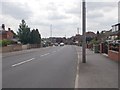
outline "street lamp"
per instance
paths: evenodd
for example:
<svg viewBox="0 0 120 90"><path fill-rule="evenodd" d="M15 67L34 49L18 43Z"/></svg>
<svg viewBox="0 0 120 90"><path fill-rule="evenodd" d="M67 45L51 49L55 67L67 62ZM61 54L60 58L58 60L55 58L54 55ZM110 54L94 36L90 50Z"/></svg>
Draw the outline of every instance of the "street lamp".
<svg viewBox="0 0 120 90"><path fill-rule="evenodd" d="M85 63L86 63L86 4L85 0L83 0L82 3L82 25L83 33L83 37L82 50L82 62Z"/></svg>

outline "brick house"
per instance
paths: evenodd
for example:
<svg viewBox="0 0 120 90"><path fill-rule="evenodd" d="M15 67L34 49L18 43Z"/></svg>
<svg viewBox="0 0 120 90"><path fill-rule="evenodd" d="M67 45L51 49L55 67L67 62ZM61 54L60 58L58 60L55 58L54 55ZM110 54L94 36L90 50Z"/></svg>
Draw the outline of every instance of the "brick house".
<svg viewBox="0 0 120 90"><path fill-rule="evenodd" d="M109 37L111 40L115 40L116 38L120 38L120 23L117 24L113 25L112 26L112 33Z"/></svg>
<svg viewBox="0 0 120 90"><path fill-rule="evenodd" d="M11 29L9 27L8 30L5 30L5 26L3 24L1 29L0 27L0 40L9 39L9 40L13 39L14 34L13 34Z"/></svg>

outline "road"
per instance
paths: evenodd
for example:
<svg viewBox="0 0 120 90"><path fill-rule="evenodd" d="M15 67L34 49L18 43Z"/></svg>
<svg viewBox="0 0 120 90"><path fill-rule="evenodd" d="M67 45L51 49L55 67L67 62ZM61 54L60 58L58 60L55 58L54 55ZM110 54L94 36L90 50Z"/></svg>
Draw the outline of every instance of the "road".
<svg viewBox="0 0 120 90"><path fill-rule="evenodd" d="M75 87L75 83L76 73L77 72L76 68L78 59L77 56L77 52L75 46L65 45L66 46L61 46L42 48L34 49L29 52L23 53L25 52L23 52L19 54L14 54L6 56L5 55L2 59L2 87L5 88L73 88Z"/></svg>

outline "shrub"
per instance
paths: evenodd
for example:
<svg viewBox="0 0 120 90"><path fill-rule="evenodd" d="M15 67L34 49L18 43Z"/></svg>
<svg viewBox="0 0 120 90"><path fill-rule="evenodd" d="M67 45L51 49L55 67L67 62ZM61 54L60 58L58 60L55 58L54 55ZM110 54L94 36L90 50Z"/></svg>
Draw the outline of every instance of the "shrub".
<svg viewBox="0 0 120 90"><path fill-rule="evenodd" d="M6 46L11 44L13 42L10 40L0 40L0 46Z"/></svg>

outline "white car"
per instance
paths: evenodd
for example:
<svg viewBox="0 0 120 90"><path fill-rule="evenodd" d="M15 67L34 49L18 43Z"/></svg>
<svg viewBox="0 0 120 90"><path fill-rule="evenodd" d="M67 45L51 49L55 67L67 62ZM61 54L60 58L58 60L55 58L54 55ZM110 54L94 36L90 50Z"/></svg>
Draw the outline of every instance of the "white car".
<svg viewBox="0 0 120 90"><path fill-rule="evenodd" d="M60 46L64 46L64 43L60 43Z"/></svg>

